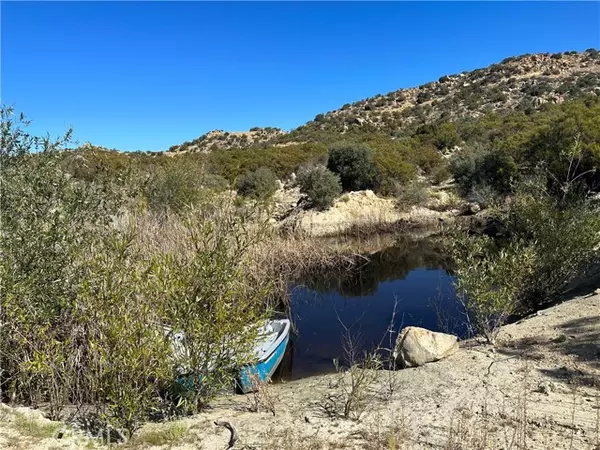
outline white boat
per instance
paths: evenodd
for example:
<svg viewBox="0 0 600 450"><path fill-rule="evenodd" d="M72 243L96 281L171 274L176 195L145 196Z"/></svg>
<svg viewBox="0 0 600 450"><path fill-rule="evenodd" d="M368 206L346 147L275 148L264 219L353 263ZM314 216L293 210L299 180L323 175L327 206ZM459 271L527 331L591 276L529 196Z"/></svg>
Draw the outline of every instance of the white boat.
<svg viewBox="0 0 600 450"><path fill-rule="evenodd" d="M258 340L254 350L255 361L242 367L237 378L237 387L244 393L250 392L256 390L258 383L265 382L270 379L282 361L289 339L291 324L289 319L280 319L276 320L270 320L263 326L259 332Z"/></svg>

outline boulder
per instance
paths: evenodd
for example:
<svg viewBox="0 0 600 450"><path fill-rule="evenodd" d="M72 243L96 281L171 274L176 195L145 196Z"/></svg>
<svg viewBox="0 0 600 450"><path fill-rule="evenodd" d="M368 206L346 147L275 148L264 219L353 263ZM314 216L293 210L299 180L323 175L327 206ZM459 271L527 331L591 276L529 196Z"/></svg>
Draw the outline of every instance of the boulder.
<svg viewBox="0 0 600 450"><path fill-rule="evenodd" d="M403 329L398 336L395 346L393 355L398 367L415 367L439 360L455 353L459 348L456 336L448 334L431 331L423 328L410 326Z"/></svg>

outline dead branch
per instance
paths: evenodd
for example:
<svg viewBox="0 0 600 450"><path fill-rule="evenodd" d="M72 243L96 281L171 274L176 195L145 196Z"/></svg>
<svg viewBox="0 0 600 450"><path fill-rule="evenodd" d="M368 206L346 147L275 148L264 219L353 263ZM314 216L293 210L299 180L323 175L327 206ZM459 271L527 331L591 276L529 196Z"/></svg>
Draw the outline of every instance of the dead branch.
<svg viewBox="0 0 600 450"><path fill-rule="evenodd" d="M227 428L230 432L230 439L227 446L226 450L233 448L238 438L237 433L235 428L230 422L226 421L216 421L213 423L217 426L219 426Z"/></svg>

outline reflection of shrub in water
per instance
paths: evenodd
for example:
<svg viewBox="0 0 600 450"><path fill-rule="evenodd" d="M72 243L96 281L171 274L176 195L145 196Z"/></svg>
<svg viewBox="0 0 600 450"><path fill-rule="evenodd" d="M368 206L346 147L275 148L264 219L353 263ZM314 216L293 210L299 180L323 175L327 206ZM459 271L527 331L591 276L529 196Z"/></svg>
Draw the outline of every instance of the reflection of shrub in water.
<svg viewBox="0 0 600 450"><path fill-rule="evenodd" d="M450 267L450 258L442 252L440 241L433 239L416 239L409 236L403 236L398 239L395 245L372 255L369 262L355 269L349 270L330 271L313 276L303 282L307 287L317 292L323 293L335 290L344 296L363 296L375 294L380 282L404 279L412 270L422 267L434 269L446 269Z"/></svg>

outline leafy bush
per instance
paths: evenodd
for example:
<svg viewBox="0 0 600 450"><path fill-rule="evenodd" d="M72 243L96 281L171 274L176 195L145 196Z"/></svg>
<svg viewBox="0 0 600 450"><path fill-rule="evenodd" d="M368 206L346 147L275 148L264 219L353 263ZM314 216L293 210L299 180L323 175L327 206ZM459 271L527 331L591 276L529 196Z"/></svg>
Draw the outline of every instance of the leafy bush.
<svg viewBox="0 0 600 450"><path fill-rule="evenodd" d="M537 309L550 302L557 300L570 282L585 275L587 270L595 263L600 262L600 234L600 211L586 200L580 199L565 203L544 193L543 182L537 181L521 187L509 210L506 221L515 238L526 242L534 251L534 271L532 276L523 287L520 293L520 308L525 311Z"/></svg>
<svg viewBox="0 0 600 450"><path fill-rule="evenodd" d="M544 183L538 181L530 184L521 185L509 209L502 218L509 232L508 241L496 241L483 237L459 240L455 253L458 268L456 282L461 298L474 319L476 331L482 334L492 343L497 329L511 313L524 314L538 309L560 298L570 283L583 278L594 265L600 263L600 234L600 210L584 200L566 203L545 194Z"/></svg>
<svg viewBox="0 0 600 450"><path fill-rule="evenodd" d="M152 274L156 281L155 289L161 300L157 307L163 322L169 325L172 333L183 332L182 344L186 351L176 353L174 361L178 374L186 382L176 385L178 400L185 410L193 412L204 406L222 387L231 386L236 374L234 369L250 362L258 330L257 325L264 321L267 312L264 300L272 287L267 283L259 286L246 280L242 269L249 261L249 249L264 238L265 227L250 226L256 223L251 215L246 215L235 210L232 200L226 197L220 200L214 198L187 212L183 220L189 237L184 253L157 255L154 262Z"/></svg>
<svg viewBox="0 0 600 450"><path fill-rule="evenodd" d="M159 235L178 234L169 246L148 235L156 226L140 229L145 222L135 216L136 207L124 212L123 188L105 181L83 182L64 170L61 148L66 140L53 141L30 137L13 117L11 109L2 109L0 186L3 204L3 228L0 238L0 287L2 293L0 339L0 393L3 401L10 398L29 405L47 404L52 418L58 419L66 403L93 408L100 418L131 435L158 408L195 410L206 403L219 387L232 381L232 366L246 362L267 307L263 301L271 286L250 282L244 269L249 261L248 250L263 237L259 221L236 212L229 196L214 197L172 217ZM186 351L178 353L168 330L183 333ZM174 368L181 375L190 375L191 384L174 383ZM218 352L235 346L235 357ZM31 153L37 147L42 153Z"/></svg>
<svg viewBox="0 0 600 450"><path fill-rule="evenodd" d="M286 178L301 165L318 158L325 158L327 154L327 148L325 144L306 143L288 145L281 147L270 147L250 150L246 149L236 149L218 150L206 155L183 155L179 157L186 161L200 156L204 157L207 172L221 175L231 183L250 171L254 171L261 167L266 167L273 171L280 179Z"/></svg>
<svg viewBox="0 0 600 450"><path fill-rule="evenodd" d="M201 190L202 186L201 181L203 173L186 164L186 162L178 158L173 158L173 160L167 164L157 168L150 176L145 186L144 191L150 210L163 212L167 210L178 212L199 202L201 197Z"/></svg>
<svg viewBox="0 0 600 450"><path fill-rule="evenodd" d="M210 189L210 190L215 192L219 192L227 190L230 186L228 180L222 176L217 174L205 173L201 178L200 182L202 187L206 189Z"/></svg>
<svg viewBox="0 0 600 450"><path fill-rule="evenodd" d="M505 194L511 192L514 184L519 178L519 169L512 156L503 151L492 151L479 147L469 149L458 154L451 160L451 170L455 179L464 192L469 192L476 186L483 184L487 184L499 193Z"/></svg>
<svg viewBox="0 0 600 450"><path fill-rule="evenodd" d="M353 191L378 188L380 179L380 175L374 162L372 149L364 144L348 143L343 143L334 144L330 146L327 168L334 173L338 174L344 191Z"/></svg>
<svg viewBox="0 0 600 450"><path fill-rule="evenodd" d="M307 195L313 207L320 210L324 210L329 208L337 197L341 194L342 190L339 176L333 173L324 167L318 166L310 169L302 171L298 174L297 181L301 192Z"/></svg>
<svg viewBox="0 0 600 450"><path fill-rule="evenodd" d="M415 175L415 165L408 161L409 159L405 153L397 149L378 149L374 155L374 162L380 177L381 182L378 190L384 194L393 194L396 183L406 183L413 179Z"/></svg>
<svg viewBox="0 0 600 450"><path fill-rule="evenodd" d="M265 199L270 197L274 194L278 187L277 178L273 172L270 169L262 167L252 172L249 172L238 180L237 187L240 194L246 197L257 199Z"/></svg>
<svg viewBox="0 0 600 450"><path fill-rule="evenodd" d="M465 307L468 313L468 317L473 319L471 332L483 335L489 343L493 343L499 328L510 314L518 308L518 296L524 282L530 278L532 272L533 260L532 250L517 241L510 243L499 251L491 239L486 237L464 239L455 244L456 278L456 286L458 297Z"/></svg>

